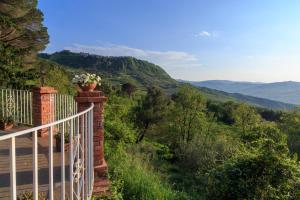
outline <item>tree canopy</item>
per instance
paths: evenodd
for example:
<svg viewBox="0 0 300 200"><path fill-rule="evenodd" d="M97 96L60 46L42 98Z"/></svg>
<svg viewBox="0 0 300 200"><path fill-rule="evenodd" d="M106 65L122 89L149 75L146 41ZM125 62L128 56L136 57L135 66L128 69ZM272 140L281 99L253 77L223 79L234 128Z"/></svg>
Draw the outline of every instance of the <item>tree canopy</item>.
<svg viewBox="0 0 300 200"><path fill-rule="evenodd" d="M47 28L43 26L43 14L37 7L37 0L0 0L0 73L0 85L5 87L24 88L27 80L33 79L31 71L27 71L28 66L33 66L38 52L44 49L46 45L49 41L49 37L47 32Z"/></svg>
<svg viewBox="0 0 300 200"><path fill-rule="evenodd" d="M1 0L0 3L0 50L2 55L7 55L1 58L2 64L12 65L19 64L25 64L32 63L37 53L45 48L45 45L48 44L49 38L47 31L47 28L43 26L43 15L41 11L37 7L37 0ZM15 60L18 56L20 59Z"/></svg>

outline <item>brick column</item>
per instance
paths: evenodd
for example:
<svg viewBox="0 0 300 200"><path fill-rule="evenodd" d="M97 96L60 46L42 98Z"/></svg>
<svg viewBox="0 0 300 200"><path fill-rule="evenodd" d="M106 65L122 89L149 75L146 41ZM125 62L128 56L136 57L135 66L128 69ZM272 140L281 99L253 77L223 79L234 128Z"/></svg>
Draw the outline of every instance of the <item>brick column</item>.
<svg viewBox="0 0 300 200"><path fill-rule="evenodd" d="M93 116L93 129L94 133L93 137L94 147L94 170L95 174L94 187L94 193L104 193L108 190L109 184L107 177L107 166L106 162L104 158L104 116L103 118L104 112L104 103L108 100L101 91L91 91L85 92L79 92L75 98L78 104L78 112L84 111L91 106L91 103L94 103Z"/></svg>
<svg viewBox="0 0 300 200"><path fill-rule="evenodd" d="M34 126L38 126L46 124L52 122L55 117L54 103L54 99L51 98L54 97L50 94L55 94L58 92L52 87L37 87L32 89L33 97L32 101L33 109L33 124ZM39 137L43 137L48 135L48 131L47 129L43 129L38 132Z"/></svg>

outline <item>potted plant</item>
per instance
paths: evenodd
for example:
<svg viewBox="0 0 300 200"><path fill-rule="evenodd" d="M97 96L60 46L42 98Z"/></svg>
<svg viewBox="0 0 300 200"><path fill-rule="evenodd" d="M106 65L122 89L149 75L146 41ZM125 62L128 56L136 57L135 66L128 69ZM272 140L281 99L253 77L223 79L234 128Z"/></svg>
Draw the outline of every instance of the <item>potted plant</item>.
<svg viewBox="0 0 300 200"><path fill-rule="evenodd" d="M17 200L32 200L34 199L33 192L24 192L20 194L19 194L17 198ZM38 199L41 200L45 200L47 199L45 193L39 193L38 195Z"/></svg>
<svg viewBox="0 0 300 200"><path fill-rule="evenodd" d="M74 77L72 81L72 82L76 84L84 91L92 91L96 88L97 84L100 85L101 85L101 77L95 74L85 73L87 74L75 75Z"/></svg>
<svg viewBox="0 0 300 200"><path fill-rule="evenodd" d="M57 132L59 133L55 134L55 137L54 135L56 142L56 150L57 152L61 152L61 142L62 134L61 132ZM70 144L69 143L70 139L69 141L69 134L70 133L66 132L64 134L64 145L65 143L64 147L65 151L68 151L69 149Z"/></svg>
<svg viewBox="0 0 300 200"><path fill-rule="evenodd" d="M3 130L8 130L12 128L14 123L14 120L12 116L7 116L0 119L0 129Z"/></svg>

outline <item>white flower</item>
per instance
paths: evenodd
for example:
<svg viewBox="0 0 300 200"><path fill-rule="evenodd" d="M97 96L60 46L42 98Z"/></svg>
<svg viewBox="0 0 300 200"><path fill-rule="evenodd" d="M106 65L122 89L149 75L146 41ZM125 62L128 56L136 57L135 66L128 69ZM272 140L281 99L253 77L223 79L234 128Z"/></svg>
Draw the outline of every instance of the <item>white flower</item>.
<svg viewBox="0 0 300 200"><path fill-rule="evenodd" d="M77 75L76 74L72 80L73 83L78 84L83 86L88 84L91 83L95 83L99 85L101 85L101 77L96 75L97 74L93 74L87 73L85 74Z"/></svg>

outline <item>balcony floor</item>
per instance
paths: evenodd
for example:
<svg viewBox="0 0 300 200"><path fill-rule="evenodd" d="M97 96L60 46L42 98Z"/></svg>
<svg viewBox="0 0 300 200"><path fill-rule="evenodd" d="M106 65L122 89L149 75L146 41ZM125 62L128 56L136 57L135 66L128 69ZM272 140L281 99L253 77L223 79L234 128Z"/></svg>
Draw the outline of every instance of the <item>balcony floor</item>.
<svg viewBox="0 0 300 200"><path fill-rule="evenodd" d="M32 162L33 162L32 147L33 141L30 135L16 137L16 169L17 173L16 177L17 185L17 191L18 195L27 191L32 192L33 188L32 179L33 181ZM9 155L9 148L10 140L5 140L0 142L0 200L10 199L10 178ZM48 136L43 138L38 138L38 156L39 178L39 192L47 195L48 189L48 176L49 172L48 165ZM53 157L54 163L54 199L60 199L60 186L61 176L60 178L61 171L60 156L60 152L56 152L55 147L55 139L54 141ZM68 190L68 181L69 177L68 170L68 153L65 153L66 159L65 165L66 169L66 190ZM12 130L8 132L0 131L0 135L7 134L11 132L15 132L19 130L25 129L27 127L20 127Z"/></svg>

